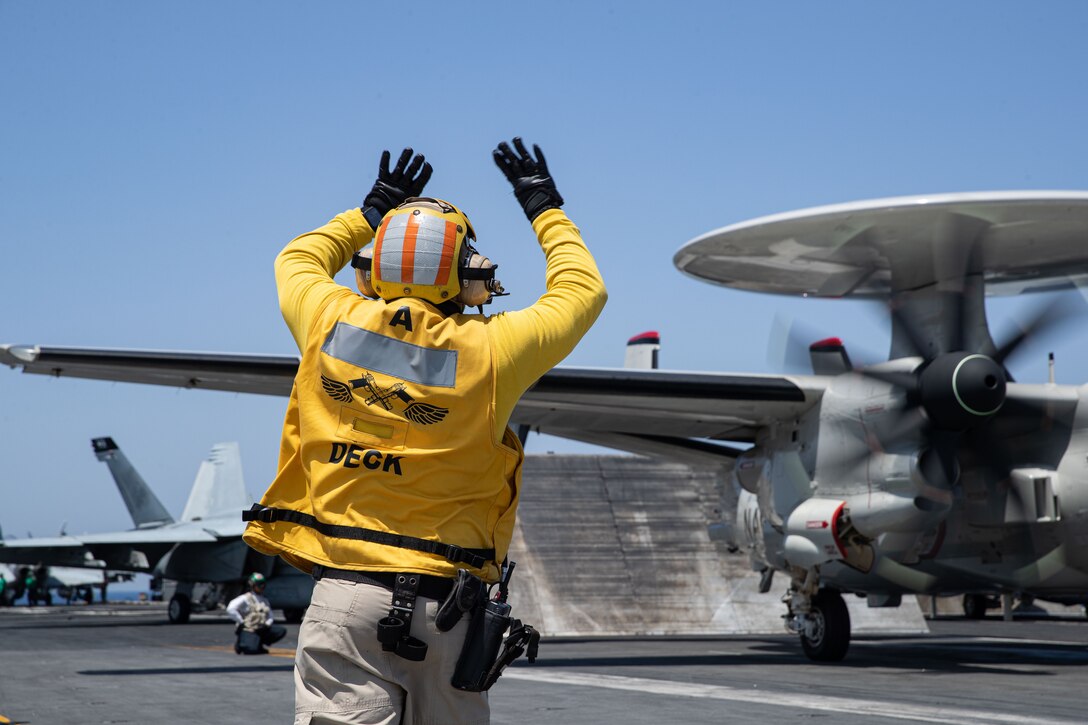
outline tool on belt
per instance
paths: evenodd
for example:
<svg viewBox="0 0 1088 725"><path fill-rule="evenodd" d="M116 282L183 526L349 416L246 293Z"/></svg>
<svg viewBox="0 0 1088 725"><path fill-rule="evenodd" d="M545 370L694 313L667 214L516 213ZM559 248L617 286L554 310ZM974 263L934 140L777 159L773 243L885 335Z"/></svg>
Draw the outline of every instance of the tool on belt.
<svg viewBox="0 0 1088 725"><path fill-rule="evenodd" d="M410 635L410 628L420 581L420 574L398 573L395 578L391 607L387 616L379 620L377 627L377 637L384 651L389 651L411 661L422 661L426 656L428 645L422 641Z"/></svg>
<svg viewBox="0 0 1088 725"><path fill-rule="evenodd" d="M509 581L515 566L514 562L504 564L496 596L492 599L485 599L474 607L466 638L450 684L457 689L474 692L487 691L497 680L508 665L527 651L530 664L536 661L540 636L534 628L510 617L511 606L507 603ZM477 591L486 591L486 584L464 571L465 576L477 580L480 586ZM504 640L503 636L509 630L510 634Z"/></svg>
<svg viewBox="0 0 1088 725"><path fill-rule="evenodd" d="M421 596L441 601L447 600L455 584L453 579L417 573L399 573L347 570L316 565L311 569L315 582L325 578L331 578L382 587L392 592L391 608L386 616L379 620L376 626L377 638L385 651L389 651L412 661L422 661L426 656L427 644L409 634L417 597Z"/></svg>

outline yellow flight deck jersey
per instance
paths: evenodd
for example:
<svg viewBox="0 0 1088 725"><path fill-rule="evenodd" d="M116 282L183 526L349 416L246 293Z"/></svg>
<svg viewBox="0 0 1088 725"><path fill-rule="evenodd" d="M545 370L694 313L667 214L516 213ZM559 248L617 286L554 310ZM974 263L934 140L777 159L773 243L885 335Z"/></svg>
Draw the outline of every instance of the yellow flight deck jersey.
<svg viewBox="0 0 1088 725"><path fill-rule="evenodd" d="M474 549L495 549L494 561L470 571L494 583L512 537L524 453L518 440L506 423L521 395L543 374L569 354L600 313L607 297L602 279L574 224L558 209L545 211L532 223L546 257L546 292L529 308L489 316L470 314L445 315L422 299L368 300L331 279L375 234L357 208L340 214L320 229L292 240L275 261L281 311L303 355L286 413L277 476L261 500L262 506L309 514L323 524L364 528ZM458 566L439 555L355 539L326 535L313 528L288 521L250 521L243 538L255 550L281 557L306 572L315 564L364 571L412 572L452 577Z"/></svg>

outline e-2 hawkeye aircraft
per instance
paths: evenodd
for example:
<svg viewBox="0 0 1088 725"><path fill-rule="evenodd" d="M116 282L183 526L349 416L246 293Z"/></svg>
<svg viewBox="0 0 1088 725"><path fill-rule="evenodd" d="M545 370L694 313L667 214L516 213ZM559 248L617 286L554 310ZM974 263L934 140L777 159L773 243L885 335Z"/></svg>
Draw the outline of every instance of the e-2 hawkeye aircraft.
<svg viewBox="0 0 1088 725"><path fill-rule="evenodd" d="M516 406L512 424L642 454L717 466L739 493L735 520L728 521L733 542L748 550L768 589L777 570L789 576L785 620L811 660L840 660L850 645L850 624L842 593L866 595L870 606L897 606L904 593L944 595L1014 591L1056 601L1084 601L1088 588L1088 406L1079 405L1088 388L1014 382L1004 364L1030 334L1067 316L1065 307L1048 307L1027 331L995 344L986 318L985 295L1066 289L1088 282L1088 192L992 192L895 198L824 207L767 217L712 231L684 245L673 258L679 270L698 279L758 293L880 299L891 310L892 334L889 361L854 368L842 344L832 339L812 348L813 375L771 375L559 367L544 375ZM7 345L0 347L0 360L32 373L281 395L289 395L298 358L288 357Z"/></svg>

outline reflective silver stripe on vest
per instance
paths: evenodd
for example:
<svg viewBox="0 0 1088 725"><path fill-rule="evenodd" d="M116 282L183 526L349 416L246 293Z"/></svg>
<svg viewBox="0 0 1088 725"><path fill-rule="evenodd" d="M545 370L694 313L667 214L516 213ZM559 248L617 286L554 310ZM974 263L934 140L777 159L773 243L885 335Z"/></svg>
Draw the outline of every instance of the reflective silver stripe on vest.
<svg viewBox="0 0 1088 725"><path fill-rule="evenodd" d="M334 358L365 369L382 373L404 380L435 387L454 387L456 383L457 351L426 348L397 340L374 332L355 327L338 321L322 345L322 352Z"/></svg>

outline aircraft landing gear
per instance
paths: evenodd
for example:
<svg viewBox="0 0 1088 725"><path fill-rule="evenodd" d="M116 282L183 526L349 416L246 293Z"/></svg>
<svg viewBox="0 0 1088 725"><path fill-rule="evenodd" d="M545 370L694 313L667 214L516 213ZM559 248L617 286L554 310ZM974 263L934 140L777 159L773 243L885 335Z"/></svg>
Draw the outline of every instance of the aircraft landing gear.
<svg viewBox="0 0 1088 725"><path fill-rule="evenodd" d="M979 620L986 617L987 610L992 604L992 598L982 594L967 594L963 596L962 606L965 618Z"/></svg>
<svg viewBox="0 0 1088 725"><path fill-rule="evenodd" d="M848 609L838 591L825 589L818 592L812 601L811 610L806 620L804 630L800 633L802 647L806 655L813 661L830 662L842 661L848 651L851 635L851 626Z"/></svg>
<svg viewBox="0 0 1088 725"><path fill-rule="evenodd" d="M840 592L830 589L819 589L818 571L813 569L807 571L803 579L795 575L791 587L784 599L789 610L786 619L787 630L800 636L802 648L808 659L819 662L840 662L848 652L851 636L851 624L848 610Z"/></svg>
<svg viewBox="0 0 1088 725"><path fill-rule="evenodd" d="M176 624L182 624L189 622L191 611L191 603L190 599L186 594L180 593L175 593L168 604L168 617L170 622Z"/></svg>

